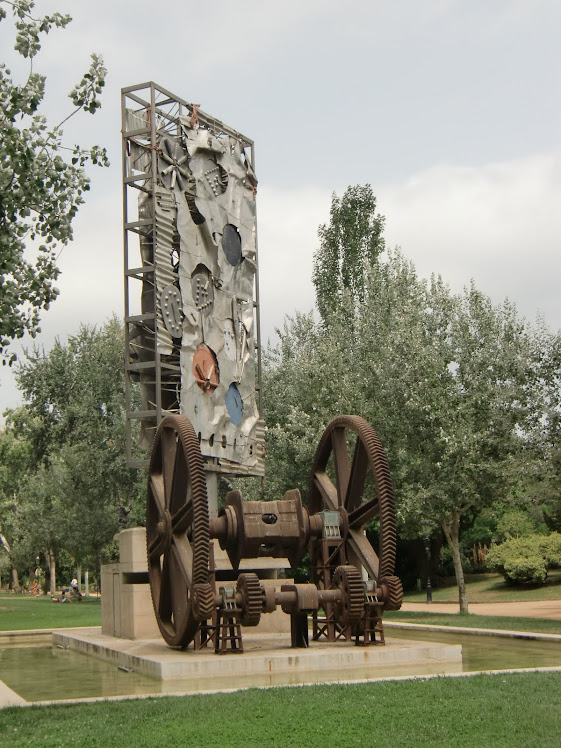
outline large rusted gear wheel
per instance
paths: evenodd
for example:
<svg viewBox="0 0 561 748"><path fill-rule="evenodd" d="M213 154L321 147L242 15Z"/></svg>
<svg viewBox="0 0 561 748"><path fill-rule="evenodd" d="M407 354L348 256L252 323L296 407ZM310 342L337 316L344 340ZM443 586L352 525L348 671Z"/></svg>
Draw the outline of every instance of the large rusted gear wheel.
<svg viewBox="0 0 561 748"><path fill-rule="evenodd" d="M365 596L364 587L360 572L355 566L338 566L334 574L332 582L332 587L340 590L342 594L341 602L334 606L334 612L337 622L344 626L358 622L363 614L365 602Z"/></svg>
<svg viewBox="0 0 561 748"><path fill-rule="evenodd" d="M149 580L156 619L163 638L170 647L185 648L194 638L202 616L206 615L206 609L201 610L201 605L193 606L192 595L195 585L207 585L209 581L209 520L205 473L196 433L187 418L177 415L168 415L161 422L156 433L149 469L146 524Z"/></svg>
<svg viewBox="0 0 561 748"><path fill-rule="evenodd" d="M332 420L323 433L315 455L310 492L309 510L311 514L327 510L338 510L343 518L346 556L346 563L365 568L369 577L377 581L384 577L392 577L394 572L396 549L396 524L393 492L386 455L378 437L370 425L361 417L350 415L341 415ZM374 517L379 517L380 529L378 554L374 550L364 534L365 525ZM310 546L312 563L317 569L320 553L320 540L313 538Z"/></svg>
<svg viewBox="0 0 561 748"><path fill-rule="evenodd" d="M257 626L260 621L263 605L263 595L260 582L257 574L250 572L239 574L235 591L242 596L240 622L242 626Z"/></svg>
<svg viewBox="0 0 561 748"><path fill-rule="evenodd" d="M389 576L380 578L378 587L379 589L379 596L384 598L384 610L399 610L401 607L403 599L403 589L401 581L397 576Z"/></svg>

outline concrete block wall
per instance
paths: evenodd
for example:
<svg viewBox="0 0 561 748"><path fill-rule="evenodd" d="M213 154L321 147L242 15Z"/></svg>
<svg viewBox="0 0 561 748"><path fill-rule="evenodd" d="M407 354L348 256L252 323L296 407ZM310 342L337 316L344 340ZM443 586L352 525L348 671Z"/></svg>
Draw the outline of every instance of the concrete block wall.
<svg viewBox="0 0 561 748"><path fill-rule="evenodd" d="M102 566L102 633L111 636L130 639L149 638L159 638L160 634L153 609L149 584L146 548L146 534L144 528L130 528L120 532L116 537L119 543L120 563Z"/></svg>

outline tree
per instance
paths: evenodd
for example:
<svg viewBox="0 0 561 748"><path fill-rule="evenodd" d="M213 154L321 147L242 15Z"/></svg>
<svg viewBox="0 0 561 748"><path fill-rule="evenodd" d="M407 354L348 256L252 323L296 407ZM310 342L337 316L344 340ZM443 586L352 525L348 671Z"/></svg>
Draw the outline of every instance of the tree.
<svg viewBox="0 0 561 748"><path fill-rule="evenodd" d="M407 411L402 411L403 420L411 427L403 446L405 459L401 461L399 477L402 483L401 510L415 520L419 514L439 524L451 550L459 592L461 612L467 612L468 608L460 549L460 522L495 502L508 501L524 467L522 434L526 423L526 383L531 361L529 336L512 305L495 306L473 286L456 299L451 314L441 317L444 324L430 331L438 339L434 373L427 370L426 380L429 385L417 400L421 419L412 424Z"/></svg>
<svg viewBox="0 0 561 748"><path fill-rule="evenodd" d="M12 589L19 589L20 585L17 563L14 550L19 538L20 525L19 506L19 487L21 479L30 464L32 451L29 442L14 433L8 421L7 427L0 431L0 546L6 554L10 577L10 585Z"/></svg>
<svg viewBox="0 0 561 748"><path fill-rule="evenodd" d="M452 552L462 611L468 612L459 541L461 523L494 501L509 501L525 470L524 438L535 411L530 383L533 365L531 332L520 320L512 304L495 305L473 285L462 294L455 296L439 277L427 282L418 278L414 266L396 250L383 259L373 251L367 273L365 255L359 255L356 283L337 281L331 291L327 290L334 254L328 246L323 267L321 250L316 254L314 276L318 301L328 312L317 326L311 317L297 316L286 323L278 344L264 358L264 390L268 436L268 475L273 474L277 493L287 487L307 486L313 449L326 423L339 413L357 413L372 423L388 453L402 535L422 536L424 519L441 528ZM350 207L341 218L335 197L331 225L322 229L328 236L365 235L360 227L372 225L377 217L357 215L355 229ZM375 201L353 203L356 209L374 209Z"/></svg>
<svg viewBox="0 0 561 748"><path fill-rule="evenodd" d="M21 498L21 486L28 473L35 466L35 453L32 441L28 438L28 434L19 427L21 419L21 408L9 414L5 426L0 432L0 545L7 557L10 575L10 585L12 589L20 589L18 567L21 560L20 549L22 535Z"/></svg>
<svg viewBox="0 0 561 748"><path fill-rule="evenodd" d="M80 111L95 113L101 105L98 97L105 83L106 71L101 57L93 54L91 66L69 95L75 108L53 128L39 109L44 99L46 78L33 69L34 60L41 48L42 36L55 28L64 29L71 21L70 16L57 13L39 18L33 18L34 0L0 0L0 21L7 19L7 8L11 8L15 26L15 50L30 63L27 81L20 85L14 81L6 64L0 64L0 121L2 132L0 147L0 274L2 290L0 294L0 353L4 363L15 361L15 354L9 354L7 348L14 339L21 338L26 331L34 337L39 330L40 311L47 309L59 293L54 284L59 274L57 259L60 249L72 239L72 222L89 186L89 180L84 171L86 163L108 165L105 150L96 145L87 151L79 146L68 148L63 144L62 124Z"/></svg>
<svg viewBox="0 0 561 748"><path fill-rule="evenodd" d="M69 477L63 458L54 458L49 465L39 464L36 470L29 472L22 481L19 495L20 539L18 546L18 557L28 560L44 556L50 593L54 595L57 588L57 564L60 554L68 546L68 532L67 517L64 506L66 497L69 493Z"/></svg>
<svg viewBox="0 0 561 748"><path fill-rule="evenodd" d="M313 280L316 291L316 303L323 322L328 322L331 313L342 307L345 292L349 294L351 303L359 303L365 301L365 288L370 271L375 265L385 246L383 237L384 217L376 213L376 199L370 185L360 186L360 185L348 187L341 199L333 193L330 214L329 224L322 224L318 230L320 246L314 256Z"/></svg>
<svg viewBox="0 0 561 748"><path fill-rule="evenodd" d="M561 331L550 331L543 320L539 320L533 340L533 362L531 388L536 404L534 410L536 415L528 431L527 450L530 456L526 478L522 487L526 504L533 505L538 504L542 514L541 518L550 530L561 532L561 410L559 404L559 393L561 389Z"/></svg>
<svg viewBox="0 0 561 748"><path fill-rule="evenodd" d="M33 450L34 465L20 485L19 510L22 530L21 545L34 555L40 551L55 561L60 550L67 551L79 564L99 565L102 551L120 528L139 521L143 513L143 476L127 468L125 454L125 410L123 356L123 330L118 320L112 319L102 329L84 326L64 343L58 340L48 353L35 348L18 367L16 378L26 400L17 425L19 433L26 433Z"/></svg>

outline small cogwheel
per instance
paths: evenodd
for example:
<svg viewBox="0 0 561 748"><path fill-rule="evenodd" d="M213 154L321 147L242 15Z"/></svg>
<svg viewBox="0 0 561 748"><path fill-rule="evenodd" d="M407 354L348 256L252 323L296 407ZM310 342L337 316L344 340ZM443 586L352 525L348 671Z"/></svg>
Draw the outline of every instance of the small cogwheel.
<svg viewBox="0 0 561 748"><path fill-rule="evenodd" d="M239 575L237 582L237 592L241 594L242 599L241 606L242 611L240 617L240 622L242 626L256 626L259 624L263 605L263 594L258 576L254 573L250 572L246 572Z"/></svg>
<svg viewBox="0 0 561 748"><path fill-rule="evenodd" d="M341 602L335 606L335 614L338 621L343 625L351 624L356 622L360 619L364 609L365 601L365 593L361 575L356 567L349 565L337 567L334 574L332 586L341 590L342 596Z"/></svg>

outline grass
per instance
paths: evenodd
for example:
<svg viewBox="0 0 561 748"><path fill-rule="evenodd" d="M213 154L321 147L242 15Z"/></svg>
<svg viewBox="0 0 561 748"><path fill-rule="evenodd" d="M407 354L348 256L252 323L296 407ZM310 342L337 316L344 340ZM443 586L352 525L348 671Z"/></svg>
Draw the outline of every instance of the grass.
<svg viewBox="0 0 561 748"><path fill-rule="evenodd" d="M507 584L500 574L488 574L466 575L466 581L468 598L470 603L501 602L514 602L544 600L561 600L561 570L556 570L550 574L544 585L527 585L515 586ZM447 579L444 585L434 588L432 592L433 602L458 602L458 594L454 579ZM426 602L426 591L406 593L404 600L408 602Z"/></svg>
<svg viewBox="0 0 561 748"><path fill-rule="evenodd" d="M467 678L422 680L243 691L235 693L47 707L11 708L0 711L0 732L3 746L35 746L45 748L56 746L153 747L159 745L219 746L225 748L286 748L321 745L342 748L368 746L400 748L438 746L470 748L492 745L496 748L559 745L561 673L529 673L523 674L481 675Z"/></svg>
<svg viewBox="0 0 561 748"><path fill-rule="evenodd" d="M25 595L0 594L0 631L61 628L68 627L97 626L101 625L101 603L99 598L85 598L80 601L62 604L51 602L50 597L44 596L37 598Z"/></svg>
<svg viewBox="0 0 561 748"><path fill-rule="evenodd" d="M477 614L470 614L464 615L457 613L435 613L400 611L384 613L384 621L447 626L456 626L470 628L482 628L515 631L524 631L536 633L561 634L561 620L522 617L500 616L485 616Z"/></svg>

